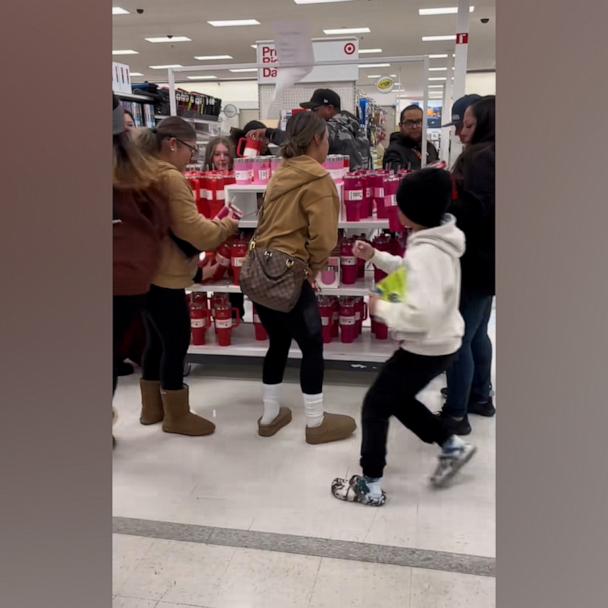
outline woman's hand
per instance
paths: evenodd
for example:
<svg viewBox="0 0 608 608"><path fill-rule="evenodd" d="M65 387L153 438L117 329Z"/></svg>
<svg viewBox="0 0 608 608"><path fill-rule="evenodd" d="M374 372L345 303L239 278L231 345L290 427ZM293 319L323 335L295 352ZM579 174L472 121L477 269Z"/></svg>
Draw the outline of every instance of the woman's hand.
<svg viewBox="0 0 608 608"><path fill-rule="evenodd" d="M225 221L226 224L229 228L232 234L236 233L238 232L239 224L239 220L235 218L235 217L231 215L231 216L227 217Z"/></svg>
<svg viewBox="0 0 608 608"><path fill-rule="evenodd" d="M374 247L370 244L364 241L357 240L353 248L353 252L356 257L362 259L366 261L370 261L373 257L375 253Z"/></svg>
<svg viewBox="0 0 608 608"><path fill-rule="evenodd" d="M219 263L213 263L215 264L210 264L202 266L202 275L201 282L204 283L212 279L216 271L219 267Z"/></svg>

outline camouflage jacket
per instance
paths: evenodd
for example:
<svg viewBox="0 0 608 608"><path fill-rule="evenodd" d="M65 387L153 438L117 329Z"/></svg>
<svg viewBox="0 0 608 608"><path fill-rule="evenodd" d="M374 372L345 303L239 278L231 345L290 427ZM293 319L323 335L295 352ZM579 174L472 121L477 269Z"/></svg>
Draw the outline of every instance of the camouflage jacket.
<svg viewBox="0 0 608 608"><path fill-rule="evenodd" d="M372 168L372 161L371 157L370 144L363 129L354 115L348 112L343 110L328 121L329 141L329 154L342 154L350 156L350 169L353 170Z"/></svg>

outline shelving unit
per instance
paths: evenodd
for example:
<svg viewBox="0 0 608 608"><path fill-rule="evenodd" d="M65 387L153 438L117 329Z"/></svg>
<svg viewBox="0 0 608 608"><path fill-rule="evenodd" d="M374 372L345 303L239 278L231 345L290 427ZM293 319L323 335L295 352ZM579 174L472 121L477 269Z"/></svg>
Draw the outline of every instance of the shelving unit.
<svg viewBox="0 0 608 608"><path fill-rule="evenodd" d="M155 126L154 113L154 100L151 96L122 92L115 93L120 100L123 108L131 112L134 118L137 127L151 127Z"/></svg>
<svg viewBox="0 0 608 608"><path fill-rule="evenodd" d="M192 362L200 361L204 356L217 355L237 357L254 357L261 358L265 356L268 346L268 341L255 341L253 323L243 323L232 331L232 345L225 347L217 345L213 328L207 331L208 344L201 346L190 346L188 353L188 360ZM329 361L338 361L354 363L381 363L387 360L395 349L395 343L391 340L379 341L373 338L368 330L364 328L361 336L351 344L344 344L336 339L330 343L324 345L324 358ZM289 353L289 359L301 359L301 351L294 342Z"/></svg>

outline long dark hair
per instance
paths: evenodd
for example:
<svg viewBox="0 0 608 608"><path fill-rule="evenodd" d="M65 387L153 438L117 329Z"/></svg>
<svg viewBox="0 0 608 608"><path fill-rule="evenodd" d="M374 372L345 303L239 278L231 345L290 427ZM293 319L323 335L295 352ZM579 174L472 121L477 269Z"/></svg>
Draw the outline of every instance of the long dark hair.
<svg viewBox="0 0 608 608"><path fill-rule="evenodd" d="M151 186L157 179L156 163L153 158L135 144L127 131L123 129L118 132L118 128L113 135L113 165L112 169L113 179L113 187L122 190L144 190ZM118 98L113 95L113 111L116 111L119 106Z"/></svg>
<svg viewBox="0 0 608 608"><path fill-rule="evenodd" d="M471 141L459 156L455 162L452 172L457 184L461 184L464 180L472 160L475 157L482 151L488 150L493 153L495 146L495 95L488 95L480 99L471 105L470 108L474 115L477 122Z"/></svg>
<svg viewBox="0 0 608 608"><path fill-rule="evenodd" d="M286 130L287 134L287 139L281 150L283 158L287 159L299 156L304 155L308 149L315 136L322 136L325 132L327 125L326 121L320 117L315 112L309 111L305 111L297 114L289 119Z"/></svg>

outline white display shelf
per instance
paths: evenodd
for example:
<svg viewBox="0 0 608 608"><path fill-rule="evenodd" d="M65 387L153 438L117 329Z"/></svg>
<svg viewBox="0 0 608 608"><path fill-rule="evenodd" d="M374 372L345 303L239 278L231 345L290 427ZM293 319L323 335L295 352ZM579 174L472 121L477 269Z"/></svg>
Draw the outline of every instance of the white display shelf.
<svg viewBox="0 0 608 608"><path fill-rule="evenodd" d="M346 345L335 338L333 342L324 345L324 359L329 361L360 362L370 362L381 363L387 360L397 347L396 343L392 339L381 341L374 339L369 330L364 329L362 335L352 343ZM208 329L206 336L208 344L201 346L189 346L188 355L220 355L242 357L264 357L268 347L268 341L255 341L253 323L243 323L232 331L232 344L226 347L217 345L213 328ZM301 359L301 352L294 341L289 352L289 359Z"/></svg>
<svg viewBox="0 0 608 608"><path fill-rule="evenodd" d="M190 117L184 116L178 116L185 120L197 124L210 125L214 125L218 126L220 121L219 122L219 117L211 117L207 119ZM161 120L170 116L166 115L155 115L154 118L158 120Z"/></svg>
<svg viewBox="0 0 608 608"><path fill-rule="evenodd" d="M329 287L319 286L319 295L334 296L368 296L374 285L373 276L369 276L364 279L358 280L355 284L349 285L343 285L336 287ZM229 280L212 283L196 284L191 286L187 291L194 292L204 292L241 293L240 286L234 285Z"/></svg>
<svg viewBox="0 0 608 608"><path fill-rule="evenodd" d="M250 184L230 184L225 186L225 191L229 193L240 192L245 192L264 193L267 187L266 185Z"/></svg>
<svg viewBox="0 0 608 608"><path fill-rule="evenodd" d="M359 229L362 230L385 229L389 229L389 224L388 220L371 218L370 219L362 220L357 222L339 221L338 228L340 229L355 230ZM246 219L239 222L239 227L244 229L247 228L257 228L257 219Z"/></svg>

